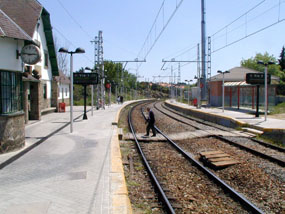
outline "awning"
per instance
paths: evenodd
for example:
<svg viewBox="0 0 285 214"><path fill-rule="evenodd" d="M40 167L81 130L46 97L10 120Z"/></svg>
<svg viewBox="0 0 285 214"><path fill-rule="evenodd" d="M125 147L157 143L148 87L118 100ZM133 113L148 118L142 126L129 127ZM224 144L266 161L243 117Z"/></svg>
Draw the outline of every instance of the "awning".
<svg viewBox="0 0 285 214"><path fill-rule="evenodd" d="M225 87L229 87L244 86L251 86L251 85L246 83L245 81L241 81L237 82L225 82L224 85Z"/></svg>

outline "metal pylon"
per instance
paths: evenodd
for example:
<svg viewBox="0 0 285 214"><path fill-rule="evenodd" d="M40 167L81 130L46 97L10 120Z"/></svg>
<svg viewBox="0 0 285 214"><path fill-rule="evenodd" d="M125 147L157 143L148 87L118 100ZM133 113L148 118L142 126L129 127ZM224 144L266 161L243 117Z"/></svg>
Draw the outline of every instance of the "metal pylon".
<svg viewBox="0 0 285 214"><path fill-rule="evenodd" d="M100 107L104 109L105 109L105 86L104 67L103 48L103 40L102 31L99 31L98 36L99 37L95 37L95 52L96 50L95 58L97 59L95 67L99 75L99 79L100 79L99 83L97 86L97 108L99 109Z"/></svg>

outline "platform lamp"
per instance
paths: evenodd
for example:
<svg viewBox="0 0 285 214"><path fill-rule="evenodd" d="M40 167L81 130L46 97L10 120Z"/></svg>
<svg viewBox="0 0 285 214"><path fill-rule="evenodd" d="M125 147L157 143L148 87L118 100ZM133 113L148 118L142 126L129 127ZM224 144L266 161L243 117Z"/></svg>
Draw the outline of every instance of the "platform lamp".
<svg viewBox="0 0 285 214"><path fill-rule="evenodd" d="M231 73L229 71L225 71L223 72L219 70L216 72L222 74L223 78L222 94L222 110L224 113L224 96L225 98L224 93L224 74L229 73Z"/></svg>
<svg viewBox="0 0 285 214"><path fill-rule="evenodd" d="M78 48L74 51L69 51L65 48L60 48L59 51L61 53L65 53L70 54L70 133L74 132L73 131L73 54L85 53L85 50L81 48Z"/></svg>
<svg viewBox="0 0 285 214"><path fill-rule="evenodd" d="M189 94L190 86L190 82L194 81L192 80L186 80L184 81L188 83L187 97L188 99L188 106L189 104Z"/></svg>
<svg viewBox="0 0 285 214"><path fill-rule="evenodd" d="M264 114L265 118L264 121L268 120L267 119L267 115L268 105L267 106L268 100L268 94L267 89L268 91L267 87L268 89L267 81L267 77L268 65L276 64L274 62L270 61L269 61L266 63L260 60L256 63L259 64L263 65L265 66L264 73L264 97L265 95L264 104Z"/></svg>

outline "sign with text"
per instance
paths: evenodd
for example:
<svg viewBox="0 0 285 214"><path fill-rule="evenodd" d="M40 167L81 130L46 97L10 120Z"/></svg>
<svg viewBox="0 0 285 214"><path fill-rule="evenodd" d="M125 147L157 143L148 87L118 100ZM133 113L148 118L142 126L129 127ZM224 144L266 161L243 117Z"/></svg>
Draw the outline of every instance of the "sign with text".
<svg viewBox="0 0 285 214"><path fill-rule="evenodd" d="M251 84L259 85L263 85L265 83L264 81L265 77L264 73L247 73L246 76L246 83ZM270 84L271 82L271 75L269 74L267 74L267 83Z"/></svg>
<svg viewBox="0 0 285 214"><path fill-rule="evenodd" d="M98 74L96 73L73 73L73 82L74 84L89 85L93 85L98 84Z"/></svg>

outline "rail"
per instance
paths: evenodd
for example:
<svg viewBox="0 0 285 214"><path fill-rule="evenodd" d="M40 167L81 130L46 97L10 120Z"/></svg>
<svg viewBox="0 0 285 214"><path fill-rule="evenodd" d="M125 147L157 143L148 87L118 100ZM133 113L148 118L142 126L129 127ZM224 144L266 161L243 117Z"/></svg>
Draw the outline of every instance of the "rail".
<svg viewBox="0 0 285 214"><path fill-rule="evenodd" d="M285 161L279 159L269 155L263 153L256 150L240 144L232 141L223 137L219 135L214 135L211 133L210 132L210 136L214 137L225 142L251 153L260 157L264 159L266 159L279 165L283 167L285 166ZM209 123L205 123L197 119L186 117L186 116L182 114L169 109L166 107L162 105L162 107L173 113L188 119L193 120L198 123L209 126L210 125ZM174 119L176 119L175 120L191 126L195 128L197 128L192 125L191 125L172 116L170 117ZM278 147L271 145L270 148L273 149L283 152L284 150L283 151ZM264 146L269 147L268 144L265 145L261 143L258 140L250 139ZM170 115L162 111L155 105L155 108L162 113L168 116ZM224 129L216 127L215 128L225 131L225 129ZM203 131L207 132L206 130Z"/></svg>
<svg viewBox="0 0 285 214"><path fill-rule="evenodd" d="M142 103L140 103L136 105L129 111L128 119L129 125L129 127L134 137L137 148L143 160L143 162L149 174L149 175L155 186L167 211L169 213L174 214L175 212L165 193L158 180L151 169L151 168L140 146L137 138L132 124L132 120L131 115L135 107L136 107Z"/></svg>

